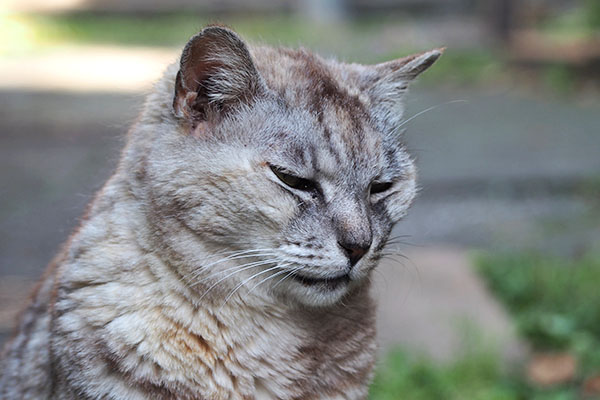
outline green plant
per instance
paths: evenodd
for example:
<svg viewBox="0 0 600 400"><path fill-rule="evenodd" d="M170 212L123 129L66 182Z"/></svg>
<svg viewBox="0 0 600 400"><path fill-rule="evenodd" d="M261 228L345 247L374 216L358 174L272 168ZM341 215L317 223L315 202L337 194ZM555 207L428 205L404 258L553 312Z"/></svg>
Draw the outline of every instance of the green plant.
<svg viewBox="0 0 600 400"><path fill-rule="evenodd" d="M528 341L539 351L568 351L576 355L580 361L582 373L600 370L600 291L597 286L600 281L600 257L589 255L577 260L570 260L536 254L517 254L495 255L484 254L477 258L479 269L491 289L506 305L516 319L519 330Z"/></svg>
<svg viewBox="0 0 600 400"><path fill-rule="evenodd" d="M455 362L445 365L438 365L424 357L414 357L399 349L390 354L385 363L378 371L370 391L370 399L377 400L412 399L417 400L442 399L507 400L516 399L510 385L506 383L499 369L498 357L492 352L478 350L466 353Z"/></svg>
<svg viewBox="0 0 600 400"><path fill-rule="evenodd" d="M600 29L600 1L596 0L586 0L584 5L585 13L587 17L588 24L590 28L596 30Z"/></svg>
<svg viewBox="0 0 600 400"><path fill-rule="evenodd" d="M546 86L560 94L566 95L571 93L575 87L576 81L575 72L569 66L557 64L547 66L543 71L543 80Z"/></svg>
<svg viewBox="0 0 600 400"><path fill-rule="evenodd" d="M540 388L529 384L523 376L523 371L517 370L506 373L501 370L499 357L493 352L478 348L465 354L453 362L441 365L423 357L416 357L401 349L396 349L390 353L383 364L379 367L370 391L370 400L475 400L575 400L580 398L578 388L572 386L545 388Z"/></svg>

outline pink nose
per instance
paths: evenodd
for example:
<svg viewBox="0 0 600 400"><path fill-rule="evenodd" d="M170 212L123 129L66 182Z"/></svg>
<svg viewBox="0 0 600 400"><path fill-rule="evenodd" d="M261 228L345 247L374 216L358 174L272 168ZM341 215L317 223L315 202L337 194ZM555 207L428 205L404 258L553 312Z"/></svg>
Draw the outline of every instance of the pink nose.
<svg viewBox="0 0 600 400"><path fill-rule="evenodd" d="M338 242L339 244L344 250L350 261L351 266L354 266L368 251L370 247L371 243L365 244L350 243L346 243Z"/></svg>

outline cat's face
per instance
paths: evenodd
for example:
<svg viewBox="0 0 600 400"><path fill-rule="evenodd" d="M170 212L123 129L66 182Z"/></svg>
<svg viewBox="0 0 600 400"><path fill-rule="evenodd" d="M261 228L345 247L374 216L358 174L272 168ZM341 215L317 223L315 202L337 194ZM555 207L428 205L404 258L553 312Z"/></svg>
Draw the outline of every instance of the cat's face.
<svg viewBox="0 0 600 400"><path fill-rule="evenodd" d="M177 219L201 242L202 250L211 249L220 254L206 260L193 260L196 270L190 271L205 291L221 285L226 296L259 294L308 305L328 305L339 301L348 292L364 283L380 257L393 225L404 215L415 194L415 168L394 132L401 117L399 98L406 87L406 82L432 63L440 53L401 61L395 66L388 63L371 68L327 62L305 52L256 48L250 56L246 47L236 35L224 28L208 28L192 40L184 52L177 82L174 108L180 119L176 131L158 139L150 169L155 179L152 185L156 196L169 208L176 208Z"/></svg>

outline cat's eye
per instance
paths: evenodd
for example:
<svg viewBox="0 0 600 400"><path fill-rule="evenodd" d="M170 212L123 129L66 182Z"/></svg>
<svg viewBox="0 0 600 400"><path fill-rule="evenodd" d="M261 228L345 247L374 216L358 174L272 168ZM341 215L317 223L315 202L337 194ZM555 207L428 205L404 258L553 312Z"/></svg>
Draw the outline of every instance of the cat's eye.
<svg viewBox="0 0 600 400"><path fill-rule="evenodd" d="M280 168L276 167L272 165L269 165L270 168L277 177L285 184L290 187L294 189L305 191L312 191L316 189L316 183L308 179L302 178L285 172Z"/></svg>
<svg viewBox="0 0 600 400"><path fill-rule="evenodd" d="M384 192L388 190L392 187L393 183L391 182L373 182L371 185L370 189L370 193L371 195L380 193Z"/></svg>

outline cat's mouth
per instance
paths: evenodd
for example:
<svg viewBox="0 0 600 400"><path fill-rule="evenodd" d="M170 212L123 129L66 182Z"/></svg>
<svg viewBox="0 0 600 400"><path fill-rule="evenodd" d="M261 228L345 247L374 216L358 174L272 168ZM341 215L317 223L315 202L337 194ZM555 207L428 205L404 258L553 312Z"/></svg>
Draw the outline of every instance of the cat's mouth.
<svg viewBox="0 0 600 400"><path fill-rule="evenodd" d="M350 276L347 274L345 274L333 277L327 277L323 278L311 277L294 273L295 274L291 274L292 278L306 286L312 286L321 285L330 290L334 290L341 286L345 285L350 282Z"/></svg>

